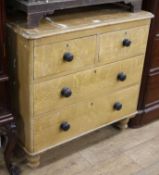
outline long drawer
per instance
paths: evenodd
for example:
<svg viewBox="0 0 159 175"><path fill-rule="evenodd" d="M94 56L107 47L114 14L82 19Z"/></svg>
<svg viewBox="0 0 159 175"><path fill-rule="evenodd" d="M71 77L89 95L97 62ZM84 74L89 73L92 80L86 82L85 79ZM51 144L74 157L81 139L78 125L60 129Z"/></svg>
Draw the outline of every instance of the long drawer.
<svg viewBox="0 0 159 175"><path fill-rule="evenodd" d="M132 58L126 60L107 65L84 71L58 78L47 81L34 84L34 113L35 115L53 110L53 109L62 108L66 106L71 104L78 103L83 100L91 98L93 96L98 96L102 93L104 95L126 87L135 84L139 83L141 78L144 56L140 56Z"/></svg>
<svg viewBox="0 0 159 175"><path fill-rule="evenodd" d="M34 145L35 151L39 151L50 146L66 141L71 138L76 137L86 132L99 127L108 123L119 120L125 116L132 114L137 111L136 110L138 97L139 85L136 85L111 94L98 97L93 97L86 101L79 103L78 105L74 104L67 107L64 107L60 110L54 111L50 113L44 114L34 119ZM64 128L63 125L69 125L69 128Z"/></svg>
<svg viewBox="0 0 159 175"><path fill-rule="evenodd" d="M145 53L146 45L148 36L148 32L149 28L146 26L143 26L134 28L131 29L121 30L117 32L105 33L100 35L99 40L100 47L99 54L99 62L102 63L109 63L121 60L127 58L143 54Z"/></svg>

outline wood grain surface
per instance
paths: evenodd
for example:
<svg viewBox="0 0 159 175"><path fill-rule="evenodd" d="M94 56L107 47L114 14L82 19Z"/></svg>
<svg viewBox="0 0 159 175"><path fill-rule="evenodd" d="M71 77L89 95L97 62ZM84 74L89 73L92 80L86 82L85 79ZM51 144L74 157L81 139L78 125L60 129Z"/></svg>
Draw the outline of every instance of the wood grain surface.
<svg viewBox="0 0 159 175"><path fill-rule="evenodd" d="M59 110L52 111L51 113L46 113L42 115L35 119L34 126L34 152L37 152L48 147L58 144L72 138L77 137L81 134L97 128L107 124L121 119L127 116L136 112L137 102L138 99L139 85L138 85L125 89L124 89L109 95L104 95L92 98L86 101L79 103L78 105L74 104L63 108ZM68 122L71 126L70 130L66 132L60 130L60 126L62 122ZM119 111L114 110L113 105L117 102L121 102L124 108Z"/></svg>
<svg viewBox="0 0 159 175"><path fill-rule="evenodd" d="M113 62L127 58L134 56L140 55L145 53L147 40L148 36L149 27L147 26L143 26L139 27L133 28L126 30L127 29L119 31L103 34L100 35L99 44L100 44L99 57L99 62L104 63L109 63ZM123 44L124 39L127 39L131 41L131 45L128 47L124 47Z"/></svg>
<svg viewBox="0 0 159 175"><path fill-rule="evenodd" d="M56 16L53 22L48 19L41 24L37 29L25 29L19 21L7 23L11 40L11 49L12 57L16 59L16 65L17 87L19 106L19 116L18 120L19 130L19 136L22 144L25 150L28 154L36 154L64 142L85 134L98 128L125 118L136 113L136 109L141 76L144 59L144 54L150 21L152 14L147 12L131 13L112 10L96 10L98 11L83 13L76 13L72 16ZM61 58L65 51L70 51L75 53L75 59L69 65L65 67L65 63L61 62ZM132 42L132 51L131 47L122 54L121 42L126 35L126 31L129 37L134 39ZM71 132L65 133L59 131L59 124L66 119L71 123ZM71 88L72 92L71 98L61 98L60 93L63 87ZM113 111L113 104L119 100L123 102L123 110L117 112ZM126 81L122 82L117 81L117 75L121 72L127 73L127 77ZM106 58L112 54L111 64L107 64ZM109 35L115 38L111 40ZM104 57L99 54L103 52ZM137 55L132 55L133 51ZM109 52L104 53L105 49Z"/></svg>
<svg viewBox="0 0 159 175"><path fill-rule="evenodd" d="M96 36L89 36L91 37L80 38L72 40L46 45L40 46L38 48L38 46L34 48L34 77L35 79L40 77L59 73L77 71L81 68L90 66L94 64L95 63L96 51L97 46L96 45ZM72 62L67 62L63 60L64 53L69 53L73 54L74 57Z"/></svg>
<svg viewBox="0 0 159 175"><path fill-rule="evenodd" d="M137 56L139 57L130 58L126 60L103 66L98 67L84 71L53 79L46 81L39 82L34 84L34 114L35 116L39 114L54 110L55 109L60 109L72 104L77 104L85 99L89 99L93 97L97 97L102 94L105 95L110 93L114 93L115 91L123 89L136 84L140 84L143 66L144 56ZM71 97L67 98L61 96L61 91L65 86L71 89L72 93ZM127 79L124 81L119 81L117 78L118 74L123 72L127 75Z"/></svg>

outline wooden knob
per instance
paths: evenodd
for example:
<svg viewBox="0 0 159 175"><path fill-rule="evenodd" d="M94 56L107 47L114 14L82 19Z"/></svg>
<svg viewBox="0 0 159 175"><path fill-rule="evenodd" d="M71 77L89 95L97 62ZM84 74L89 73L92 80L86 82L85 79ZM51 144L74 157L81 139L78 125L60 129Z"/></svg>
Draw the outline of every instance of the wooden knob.
<svg viewBox="0 0 159 175"><path fill-rule="evenodd" d="M61 122L60 129L64 131L68 131L69 130L71 126L70 125L68 122L63 122L62 124Z"/></svg>
<svg viewBox="0 0 159 175"><path fill-rule="evenodd" d="M120 81L125 81L127 77L127 76L124 72L120 72L117 76L117 79Z"/></svg>
<svg viewBox="0 0 159 175"><path fill-rule="evenodd" d="M113 107L115 110L120 111L122 108L122 103L118 102L116 102Z"/></svg>
<svg viewBox="0 0 159 175"><path fill-rule="evenodd" d="M128 39L124 39L123 42L123 46L126 47L130 47L132 42L130 42L132 41Z"/></svg>
<svg viewBox="0 0 159 175"><path fill-rule="evenodd" d="M74 57L72 53L68 52L66 52L65 54L64 52L63 60L67 62L69 62L73 61Z"/></svg>
<svg viewBox="0 0 159 175"><path fill-rule="evenodd" d="M64 87L61 91L61 95L64 97L70 97L72 94L72 92L70 88Z"/></svg>

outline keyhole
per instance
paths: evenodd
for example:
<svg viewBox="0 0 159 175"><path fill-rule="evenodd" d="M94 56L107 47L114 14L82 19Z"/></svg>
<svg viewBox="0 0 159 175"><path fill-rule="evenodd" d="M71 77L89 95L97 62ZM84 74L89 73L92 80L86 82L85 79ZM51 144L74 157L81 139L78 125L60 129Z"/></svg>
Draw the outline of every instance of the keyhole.
<svg viewBox="0 0 159 175"><path fill-rule="evenodd" d="M93 102L89 103L92 105L90 106L94 106L94 103Z"/></svg>

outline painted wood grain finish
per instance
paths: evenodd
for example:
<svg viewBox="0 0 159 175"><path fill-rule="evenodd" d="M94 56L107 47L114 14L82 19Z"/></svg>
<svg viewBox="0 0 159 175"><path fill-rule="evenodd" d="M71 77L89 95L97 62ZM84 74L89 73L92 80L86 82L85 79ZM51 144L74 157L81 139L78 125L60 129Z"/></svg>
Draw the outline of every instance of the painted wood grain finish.
<svg viewBox="0 0 159 175"><path fill-rule="evenodd" d="M13 58L16 58L17 68L17 75L19 110L20 115L18 119L19 131L19 136L25 150L30 154L37 154L55 145L71 139L85 133L118 120L124 119L136 112L138 96L143 65L146 44L151 14L144 12L133 14L126 12L116 12L110 10L106 11L100 10L86 14L84 19L82 18L83 14L77 14L73 16L66 17L60 16L55 17L53 25L49 23L41 25L38 29L25 29L19 25L8 24L9 33L13 38L11 42L11 50L13 54ZM72 96L69 98L61 98L60 92L64 86L72 89ZM68 121L71 125L71 129L67 132L61 132L58 127L62 121ZM67 63L63 61L63 54L67 51L71 52L74 56L74 61ZM121 48L122 41L126 37L132 40L132 45L128 48ZM123 109L117 112L113 110L113 104L117 101L123 102ZM121 72L127 73L127 78L124 82L117 81L117 75ZM67 28L60 28L59 24L67 24ZM96 18L101 21L95 22Z"/></svg>
<svg viewBox="0 0 159 175"><path fill-rule="evenodd" d="M113 62L127 58L134 56L140 55L145 53L147 40L148 36L148 30L149 30L148 26L142 26L140 27L133 28L131 29L118 31L116 32L101 34L100 37L99 42L100 46L99 57L99 61L102 63L109 63ZM124 47L123 44L122 45L124 39L128 39L132 42L130 46L128 47Z"/></svg>
<svg viewBox="0 0 159 175"><path fill-rule="evenodd" d="M40 116L35 120L34 125L34 151L36 152L41 150L47 147L52 146L66 140L77 136L92 129L94 129L113 121L118 120L123 117L135 112L136 110L138 97L139 85L138 85L125 89L121 90L109 95L104 95L97 97L93 97L86 101L79 103L78 105L74 104L59 110L44 114ZM66 132L60 130L60 124L66 120L71 126L70 130ZM123 109L120 111L115 111L113 108L114 103L118 101L123 104Z"/></svg>
<svg viewBox="0 0 159 175"><path fill-rule="evenodd" d="M95 63L96 49L96 36L91 36L89 37L82 38L61 42L55 43L53 44L40 46L35 47L34 56L34 77L37 78L44 76L49 75L55 74L63 72L78 71L78 69L87 66L92 65ZM67 62L63 60L63 57L66 52L73 54L74 58L71 62Z"/></svg>
<svg viewBox="0 0 159 175"><path fill-rule="evenodd" d="M18 125L18 137L19 137L21 141L29 151L32 151L33 147L32 142L33 144L33 130L32 126L33 120L32 121L33 113L33 102L32 98L33 78L33 71L32 67L33 61L31 58L33 57L33 42L31 41L26 40L18 35L18 39L16 42L15 37L12 38L13 42L13 47L14 53L15 51L15 45L17 46L16 49L16 54L15 52L12 56L18 57L17 62L17 81L19 85L19 88L17 89L18 93L18 99L19 107L18 105L19 110Z"/></svg>
<svg viewBox="0 0 159 175"><path fill-rule="evenodd" d="M72 104L76 104L82 101L82 100L91 98L93 96L97 97L102 94L107 94L126 87L140 83L144 58L143 56L136 57L103 66L98 67L66 76L34 84L34 115L47 112L57 108L61 109L62 108ZM72 96L68 98L61 96L60 91L65 87L69 87L72 91ZM127 75L127 79L124 81L119 81L117 78L118 74L123 72Z"/></svg>
<svg viewBox="0 0 159 175"><path fill-rule="evenodd" d="M68 41L51 44L39 46L35 47L34 56L34 78L38 78L49 75L53 75L59 73L68 73L74 71L78 71L78 69L94 64L96 60L95 58L97 55L97 60L101 63L109 63L117 61L134 56L137 56L145 53L146 45L148 34L148 26L147 25L138 27L135 28L127 29L115 32L106 33L99 35L92 36ZM66 62L62 59L65 52L71 52L74 56L74 60L71 62ZM124 39L130 39L132 43L130 47L123 47L122 43ZM96 42L99 39L99 49ZM110 43L111 40L111 45ZM99 54L98 51L99 50Z"/></svg>

